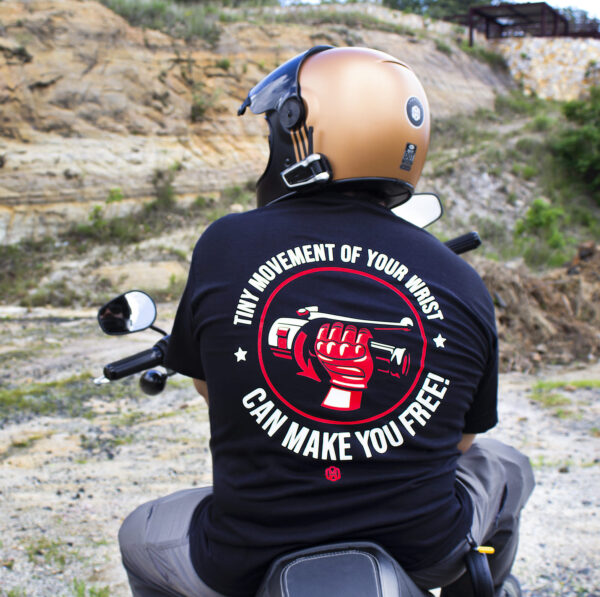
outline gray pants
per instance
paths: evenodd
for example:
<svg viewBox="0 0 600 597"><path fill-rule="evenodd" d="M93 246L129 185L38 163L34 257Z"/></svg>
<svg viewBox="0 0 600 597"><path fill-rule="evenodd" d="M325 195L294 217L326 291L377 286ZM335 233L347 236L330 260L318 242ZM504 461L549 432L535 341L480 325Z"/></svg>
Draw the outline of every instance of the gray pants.
<svg viewBox="0 0 600 597"><path fill-rule="evenodd" d="M123 561L134 597L226 597L207 586L196 574L190 559L188 531L193 514L198 504L211 492L211 488L184 490L142 505L127 517L118 533ZM458 480L467 490L473 502L474 512L471 534L478 544L495 546L496 553L489 558L495 587L500 587L512 567L518 543L518 528L520 512L533 489L534 484L532 471L527 458L514 449L494 440L484 438L476 441L468 452L459 459ZM470 593L464 579L463 557L469 548L466 538L443 560L430 568L410 573L414 581L422 587L429 588L454 584L446 594L466 596Z"/></svg>

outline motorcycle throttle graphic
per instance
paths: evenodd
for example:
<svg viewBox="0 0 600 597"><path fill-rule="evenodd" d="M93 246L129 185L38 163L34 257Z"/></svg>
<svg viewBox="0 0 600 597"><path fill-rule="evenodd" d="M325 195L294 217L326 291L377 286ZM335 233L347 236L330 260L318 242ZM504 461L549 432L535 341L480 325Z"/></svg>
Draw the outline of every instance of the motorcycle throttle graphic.
<svg viewBox="0 0 600 597"><path fill-rule="evenodd" d="M414 325L410 316L394 322L361 319L320 312L316 306L297 309L297 318L278 318L271 326L268 336L268 343L275 357L294 360L299 368L298 374L319 382L323 381L315 369L311 357L315 357L329 376L329 390L321 406L329 409L347 411L358 410L361 405L362 395L375 371L399 378L407 374L410 364L410 357L406 348L376 341L373 335L383 331L409 332ZM304 328L310 321L325 320L318 329L316 339L310 339Z"/></svg>

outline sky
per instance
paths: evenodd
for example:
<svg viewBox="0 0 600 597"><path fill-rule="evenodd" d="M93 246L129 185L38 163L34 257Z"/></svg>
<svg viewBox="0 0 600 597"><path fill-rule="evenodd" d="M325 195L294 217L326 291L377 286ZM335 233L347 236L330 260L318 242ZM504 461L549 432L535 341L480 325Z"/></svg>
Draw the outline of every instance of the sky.
<svg viewBox="0 0 600 597"><path fill-rule="evenodd" d="M519 3L541 1L545 1L554 8L565 8L570 7L580 9L586 11L590 17L600 19L600 0L501 0L504 1L509 1ZM306 3L315 4L320 3L320 0L283 0L283 4L301 1ZM488 0L482 0L480 4L487 4ZM489 0L490 5L492 2Z"/></svg>
<svg viewBox="0 0 600 597"><path fill-rule="evenodd" d="M600 18L600 0L540 0L545 2L551 6L558 9L570 7L586 11L591 18ZM516 0L516 2L520 3L524 1L538 1L536 0Z"/></svg>

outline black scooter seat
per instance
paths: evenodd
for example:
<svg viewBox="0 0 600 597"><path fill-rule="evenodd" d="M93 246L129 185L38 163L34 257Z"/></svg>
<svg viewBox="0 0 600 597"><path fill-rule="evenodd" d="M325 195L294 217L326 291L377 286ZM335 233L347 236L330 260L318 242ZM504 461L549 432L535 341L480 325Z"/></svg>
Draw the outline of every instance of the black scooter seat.
<svg viewBox="0 0 600 597"><path fill-rule="evenodd" d="M386 551L376 544L368 542L331 544L303 550L284 555L273 562L268 571L258 592L256 597L382 597L425 596L429 594L418 588L399 565Z"/></svg>

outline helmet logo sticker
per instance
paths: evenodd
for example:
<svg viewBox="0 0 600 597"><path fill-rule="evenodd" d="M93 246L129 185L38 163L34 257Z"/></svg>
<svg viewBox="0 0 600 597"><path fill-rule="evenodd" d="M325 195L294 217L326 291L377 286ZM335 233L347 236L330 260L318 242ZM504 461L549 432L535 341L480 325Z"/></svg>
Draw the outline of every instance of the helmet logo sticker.
<svg viewBox="0 0 600 597"><path fill-rule="evenodd" d="M407 171L411 170L415 157L417 149L416 145L412 143L407 143L404 153L401 165L400 164L400 169Z"/></svg>
<svg viewBox="0 0 600 597"><path fill-rule="evenodd" d="M420 100L413 96L408 99L406 106L406 111L409 121L415 128L419 128L423 124L425 115L424 108Z"/></svg>

